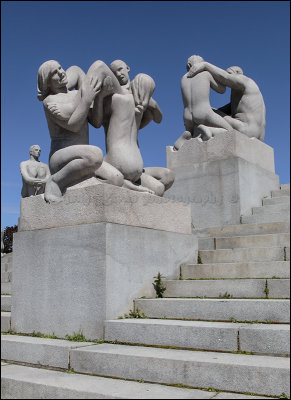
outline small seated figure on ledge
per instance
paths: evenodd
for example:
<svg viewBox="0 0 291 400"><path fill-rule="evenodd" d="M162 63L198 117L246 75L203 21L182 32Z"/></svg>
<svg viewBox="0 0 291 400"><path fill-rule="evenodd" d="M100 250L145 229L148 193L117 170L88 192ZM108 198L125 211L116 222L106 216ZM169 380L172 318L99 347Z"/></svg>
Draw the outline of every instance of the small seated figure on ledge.
<svg viewBox="0 0 291 400"><path fill-rule="evenodd" d="M50 177L50 173L48 165L39 161L41 150L39 145L32 145L29 150L30 155L30 159L26 161L20 162L20 169L22 177L23 186L22 187L21 194L23 198L33 196L44 193L46 184Z"/></svg>
<svg viewBox="0 0 291 400"><path fill-rule="evenodd" d="M204 61L202 57L193 55L188 60L187 67L188 73L183 76L181 84L184 107L184 122L186 130L191 133L191 137L199 136L203 140L208 140L216 134L222 133L226 130L235 130L251 138L253 137L264 142L265 128L265 104L261 93L258 87L254 81L244 75L242 69L236 66L229 67L226 71L211 64ZM210 87L220 93L224 93L226 86L231 88L231 96L230 103L218 109L213 109L209 112L210 105L209 101ZM178 150L190 136L184 132L174 145L174 150Z"/></svg>

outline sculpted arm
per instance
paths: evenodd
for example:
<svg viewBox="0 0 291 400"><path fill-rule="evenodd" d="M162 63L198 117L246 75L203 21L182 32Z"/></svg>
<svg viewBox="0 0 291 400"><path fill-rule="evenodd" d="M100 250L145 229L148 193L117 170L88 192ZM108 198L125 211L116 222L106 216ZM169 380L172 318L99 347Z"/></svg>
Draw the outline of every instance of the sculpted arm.
<svg viewBox="0 0 291 400"><path fill-rule="evenodd" d="M21 162L20 165L20 169L23 180L26 184L32 185L41 184L42 182L42 180L38 178L32 178L29 174L27 170L27 163L25 162Z"/></svg>
<svg viewBox="0 0 291 400"><path fill-rule="evenodd" d="M236 90L244 90L245 86L242 77L238 75L230 74L226 71L214 65L204 61L203 62L195 64L191 67L188 73L188 78L192 77L198 73L204 71L208 71L218 83Z"/></svg>
<svg viewBox="0 0 291 400"><path fill-rule="evenodd" d="M153 120L154 122L159 123L162 121L162 113L157 103L154 99L151 98L149 102L149 104L146 110L143 115L143 116L139 129L141 129L145 127L147 125Z"/></svg>
<svg viewBox="0 0 291 400"><path fill-rule="evenodd" d="M96 95L99 91L102 83L98 82L98 78L91 78L90 80L86 77L83 82L81 89L78 94L79 98L79 103L69 118L67 120L64 113L62 113L60 109L56 103L51 100L51 96L47 97L43 102L44 107L47 114L56 124L63 128L67 130L75 133L79 133L83 124L87 119L90 106Z"/></svg>

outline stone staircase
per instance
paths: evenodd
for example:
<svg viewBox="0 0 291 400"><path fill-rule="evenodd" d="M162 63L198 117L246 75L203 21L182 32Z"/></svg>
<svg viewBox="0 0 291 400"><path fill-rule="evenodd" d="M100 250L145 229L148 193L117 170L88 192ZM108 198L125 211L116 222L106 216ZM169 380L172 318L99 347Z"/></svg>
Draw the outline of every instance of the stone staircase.
<svg viewBox="0 0 291 400"><path fill-rule="evenodd" d="M276 398L289 396L289 378L290 330L289 326L290 270L290 225L286 206L290 200L290 185L283 185L280 191L272 191L272 197L263 199L262 206L254 208L252 216L243 216L240 225L216 227L195 231L199 238L198 264L181 265L176 280L162 280L166 287L163 298L135 298L132 315L137 318L123 318L105 321L104 343L83 342L9 334L2 335L2 398L206 398L219 399ZM2 330L8 332L10 325L8 290L2 301L5 312Z"/></svg>

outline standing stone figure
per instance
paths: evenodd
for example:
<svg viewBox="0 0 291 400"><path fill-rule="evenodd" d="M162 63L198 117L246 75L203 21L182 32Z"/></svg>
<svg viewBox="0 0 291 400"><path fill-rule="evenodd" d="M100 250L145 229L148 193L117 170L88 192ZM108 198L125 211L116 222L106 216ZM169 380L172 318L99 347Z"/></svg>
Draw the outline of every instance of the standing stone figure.
<svg viewBox="0 0 291 400"><path fill-rule="evenodd" d="M44 193L46 184L50 177L50 173L48 165L39 161L41 150L39 145L32 145L29 150L30 155L30 159L26 161L20 162L20 169L22 177L23 186L21 192L22 197L34 196L39 194Z"/></svg>
<svg viewBox="0 0 291 400"><path fill-rule="evenodd" d="M5 254L4 251L4 232L2 228L1 229L1 257Z"/></svg>
<svg viewBox="0 0 291 400"><path fill-rule="evenodd" d="M198 56L191 56L188 60L187 68L188 72L182 79L181 85L184 104L184 121L186 130L173 146L177 151L187 139L194 137L193 133L194 129L199 133L202 140L207 140L216 134L222 133L222 131L214 121L213 114L216 114L216 120L223 119L224 123L228 124L228 128L234 129L246 135L251 138L253 137L264 142L265 128L265 104L261 93L258 87L254 81L244 75L242 69L237 66L229 67L226 71L211 64L204 61L202 57ZM203 76L209 73L216 84L210 86L221 94L225 90L217 90L216 87L222 88L231 87L231 96L230 103L216 110L209 114L209 110L202 107L202 102L199 101L199 95L205 100L205 96L209 85L203 82ZM201 112L203 109L207 111L207 119L206 124L201 117ZM204 125L197 125L197 121ZM212 115L211 119L208 115Z"/></svg>
<svg viewBox="0 0 291 400"><path fill-rule="evenodd" d="M96 172L96 176L100 179L130 189L155 194L162 197L164 193L173 184L174 178L173 172L166 168L158 167L143 168L143 162L138 143L138 130L144 127L153 120L155 123L160 123L162 119L162 114L157 102L151 97L155 88L155 84L152 78L145 74L138 74L131 83L129 75L130 68L121 60L115 60L110 66L120 86L120 91L105 99L101 109L103 113L99 119L99 125L95 126L99 127L101 122L104 127L106 138L106 149L107 153L105 157L102 165Z"/></svg>

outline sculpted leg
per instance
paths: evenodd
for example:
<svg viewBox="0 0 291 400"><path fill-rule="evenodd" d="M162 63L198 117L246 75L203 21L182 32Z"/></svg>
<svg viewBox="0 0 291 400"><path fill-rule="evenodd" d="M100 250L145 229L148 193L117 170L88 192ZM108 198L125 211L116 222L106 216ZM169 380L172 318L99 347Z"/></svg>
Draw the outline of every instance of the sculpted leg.
<svg viewBox="0 0 291 400"><path fill-rule="evenodd" d="M110 164L105 161L103 161L102 165L95 172L95 176L100 180L105 183L111 184L117 186L122 187L124 183L124 178L121 172L116 168Z"/></svg>
<svg viewBox="0 0 291 400"><path fill-rule="evenodd" d="M62 192L68 185L88 176L93 173L102 164L103 158L102 152L97 146L83 145L73 145L59 150L54 153L50 160L50 168L52 176L46 185L45 193L44 197L47 202L61 201Z"/></svg>
<svg viewBox="0 0 291 400"><path fill-rule="evenodd" d="M190 131L185 130L182 135L178 138L176 142L174 143L173 150L178 151L186 141L192 138Z"/></svg>
<svg viewBox="0 0 291 400"><path fill-rule="evenodd" d="M144 168L145 174L149 175L157 180L164 185L165 189L165 191L169 189L172 185L174 181L175 177L175 175L173 171L167 168L159 167L146 167L148 168Z"/></svg>

